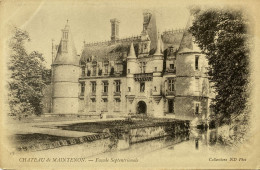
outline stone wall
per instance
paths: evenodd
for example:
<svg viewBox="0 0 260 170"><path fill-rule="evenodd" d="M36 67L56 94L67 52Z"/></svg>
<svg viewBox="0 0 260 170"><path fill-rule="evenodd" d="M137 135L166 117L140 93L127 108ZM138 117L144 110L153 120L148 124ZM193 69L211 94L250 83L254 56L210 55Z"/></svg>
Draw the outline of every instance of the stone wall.
<svg viewBox="0 0 260 170"><path fill-rule="evenodd" d="M96 134L83 137L73 138L68 139L64 140L60 140L52 142L46 143L42 143L36 144L26 147L21 147L15 148L18 150L16 151L29 152L27 151L32 152L45 150L57 148L65 146L67 146L79 144L84 144L88 149L91 148L96 148L96 150L99 153L105 152L109 147L108 147L110 143L109 135L105 133L101 133L103 134ZM92 155L91 153L90 156Z"/></svg>
<svg viewBox="0 0 260 170"><path fill-rule="evenodd" d="M176 119L180 119L191 120L197 117L200 119L204 118L207 116L208 112L208 98L198 97L194 96L196 97L176 97L175 100L175 105L179 106L177 108L176 106L175 113L176 114L175 117ZM199 113L197 116L195 113L195 102L199 102L200 104Z"/></svg>

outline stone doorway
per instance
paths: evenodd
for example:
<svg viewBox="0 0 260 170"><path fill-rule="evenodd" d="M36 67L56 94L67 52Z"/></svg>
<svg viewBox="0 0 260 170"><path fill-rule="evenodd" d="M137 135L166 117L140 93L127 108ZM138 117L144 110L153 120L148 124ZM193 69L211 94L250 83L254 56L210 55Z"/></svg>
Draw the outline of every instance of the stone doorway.
<svg viewBox="0 0 260 170"><path fill-rule="evenodd" d="M139 101L137 104L137 114L146 114L147 112L147 106L145 102L143 101Z"/></svg>

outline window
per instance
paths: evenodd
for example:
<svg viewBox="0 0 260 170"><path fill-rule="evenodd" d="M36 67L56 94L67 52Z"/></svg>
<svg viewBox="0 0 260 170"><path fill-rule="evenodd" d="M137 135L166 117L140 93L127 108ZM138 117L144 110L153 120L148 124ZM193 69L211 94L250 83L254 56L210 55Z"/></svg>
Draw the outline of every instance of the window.
<svg viewBox="0 0 260 170"><path fill-rule="evenodd" d="M96 99L91 99L90 111L96 111Z"/></svg>
<svg viewBox="0 0 260 170"><path fill-rule="evenodd" d="M198 92L200 91L199 80L199 78L195 78L195 91Z"/></svg>
<svg viewBox="0 0 260 170"><path fill-rule="evenodd" d="M108 74L108 65L106 65L105 68L105 74Z"/></svg>
<svg viewBox="0 0 260 170"><path fill-rule="evenodd" d="M68 39L68 32L63 32L63 37L64 39Z"/></svg>
<svg viewBox="0 0 260 170"><path fill-rule="evenodd" d="M173 52L173 47L171 45L170 50L171 55Z"/></svg>
<svg viewBox="0 0 260 170"><path fill-rule="evenodd" d="M168 102L168 109L169 113L174 113L174 101L169 99Z"/></svg>
<svg viewBox="0 0 260 170"><path fill-rule="evenodd" d="M83 65L82 70L82 76L85 76L85 71L86 69Z"/></svg>
<svg viewBox="0 0 260 170"><path fill-rule="evenodd" d="M93 76L96 76L96 66L93 66Z"/></svg>
<svg viewBox="0 0 260 170"><path fill-rule="evenodd" d="M170 64L170 69L174 69L174 64Z"/></svg>
<svg viewBox="0 0 260 170"><path fill-rule="evenodd" d="M198 70L199 68L199 56L197 54L195 57L195 70Z"/></svg>
<svg viewBox="0 0 260 170"><path fill-rule="evenodd" d="M119 99L115 99L114 107L114 111L120 111L120 106L121 100Z"/></svg>
<svg viewBox="0 0 260 170"><path fill-rule="evenodd" d="M109 82L105 81L103 83L103 92L106 93L108 92L108 83Z"/></svg>
<svg viewBox="0 0 260 170"><path fill-rule="evenodd" d="M121 81L117 80L115 82L115 92L120 92L120 82Z"/></svg>
<svg viewBox="0 0 260 170"><path fill-rule="evenodd" d="M141 62L141 73L145 73L146 71L146 63L145 62Z"/></svg>
<svg viewBox="0 0 260 170"><path fill-rule="evenodd" d="M108 100L109 99L105 98L103 100L103 111L108 111Z"/></svg>
<svg viewBox="0 0 260 170"><path fill-rule="evenodd" d="M145 90L145 82L140 82L140 92L144 92Z"/></svg>
<svg viewBox="0 0 260 170"><path fill-rule="evenodd" d="M172 92L174 91L174 79L170 79L169 81L168 79L168 83L169 91Z"/></svg>
<svg viewBox="0 0 260 170"><path fill-rule="evenodd" d="M92 93L95 93L96 91L96 82L91 82Z"/></svg>
<svg viewBox="0 0 260 170"><path fill-rule="evenodd" d="M130 69L128 69L128 73L130 73Z"/></svg>
<svg viewBox="0 0 260 170"><path fill-rule="evenodd" d="M195 103L195 115L198 115L200 111L200 103Z"/></svg>
<svg viewBox="0 0 260 170"><path fill-rule="evenodd" d="M85 83L81 83L81 94L79 95L84 95L85 89Z"/></svg>
<svg viewBox="0 0 260 170"><path fill-rule="evenodd" d="M131 87L128 87L128 92L131 92Z"/></svg>
<svg viewBox="0 0 260 170"><path fill-rule="evenodd" d="M157 72L157 67L155 67L155 72Z"/></svg>

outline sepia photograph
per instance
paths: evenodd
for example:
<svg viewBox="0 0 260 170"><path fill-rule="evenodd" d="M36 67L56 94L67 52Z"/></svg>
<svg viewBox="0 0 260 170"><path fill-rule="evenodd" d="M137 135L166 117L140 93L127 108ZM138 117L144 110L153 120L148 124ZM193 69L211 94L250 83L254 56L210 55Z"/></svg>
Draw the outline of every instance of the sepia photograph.
<svg viewBox="0 0 260 170"><path fill-rule="evenodd" d="M0 0L0 38L1 88L0 169L7 169L256 169L260 168L259 138L259 91L258 86L260 69L258 53L259 41L259 12L260 2L256 1L186 1L168 0L162 1L106 0L53 0Z"/></svg>

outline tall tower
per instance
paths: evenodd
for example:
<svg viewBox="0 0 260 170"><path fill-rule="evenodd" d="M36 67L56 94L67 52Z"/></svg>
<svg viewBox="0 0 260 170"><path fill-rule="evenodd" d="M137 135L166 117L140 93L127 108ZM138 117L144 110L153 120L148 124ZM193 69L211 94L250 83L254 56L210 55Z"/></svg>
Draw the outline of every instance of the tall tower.
<svg viewBox="0 0 260 170"><path fill-rule="evenodd" d="M176 59L176 82L175 80L176 88L176 96L174 102L176 106L175 113L176 118L181 118L185 117L185 119L196 120L200 121L204 119L208 116L209 100L208 92L209 86L209 82L208 77L206 74L208 63L205 55L201 53L201 51L195 42L194 43L192 34L187 31L192 24L192 20L193 16L190 16L189 20L186 26Z"/></svg>
<svg viewBox="0 0 260 170"><path fill-rule="evenodd" d="M143 24L143 31L147 31L148 26L150 22L152 16L152 12L149 10L144 10L143 15L143 21L144 19Z"/></svg>
<svg viewBox="0 0 260 170"><path fill-rule="evenodd" d="M56 114L73 114L78 113L78 104L79 86L78 79L80 74L79 59L77 55L70 29L68 22L62 30L62 37L58 49L56 57L52 65L53 78L52 81L53 85L52 108L52 112Z"/></svg>
<svg viewBox="0 0 260 170"><path fill-rule="evenodd" d="M119 39L119 25L120 21L117 19L115 18L110 20L111 24L111 41L114 41Z"/></svg>
<svg viewBox="0 0 260 170"><path fill-rule="evenodd" d="M154 104L154 114L157 114L154 116L163 116L158 114L163 113L163 103L164 105L162 98L162 93L161 95L162 89L161 83L162 81L163 63L163 55L161 51L161 40L160 36L158 36L157 41L157 46L156 51L153 56L153 64L154 68L153 75L153 94L152 92L153 98L156 104Z"/></svg>

